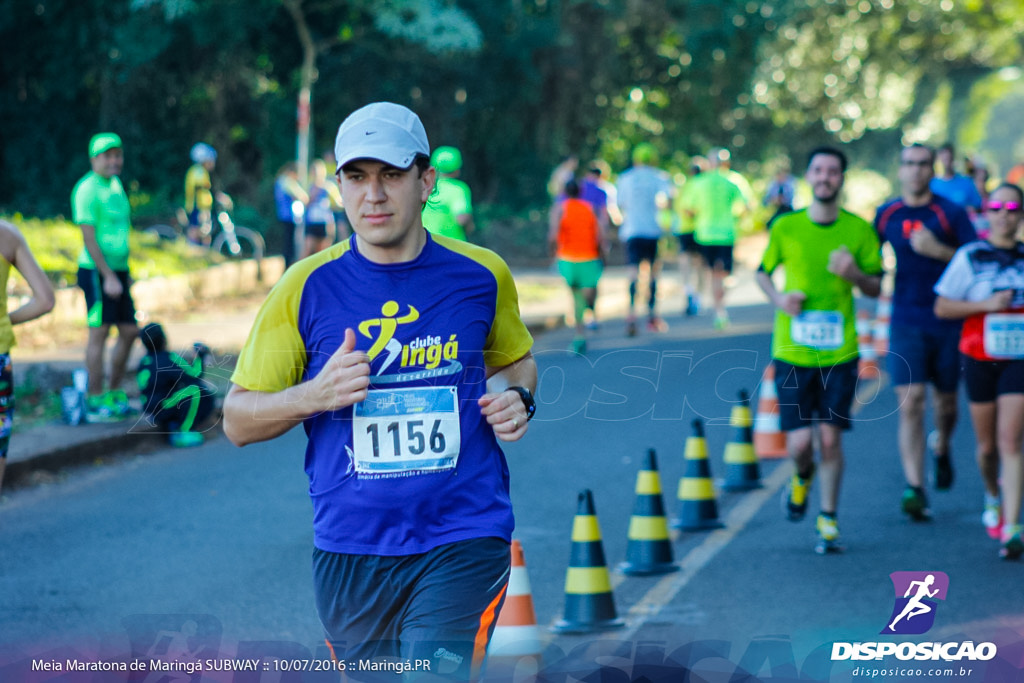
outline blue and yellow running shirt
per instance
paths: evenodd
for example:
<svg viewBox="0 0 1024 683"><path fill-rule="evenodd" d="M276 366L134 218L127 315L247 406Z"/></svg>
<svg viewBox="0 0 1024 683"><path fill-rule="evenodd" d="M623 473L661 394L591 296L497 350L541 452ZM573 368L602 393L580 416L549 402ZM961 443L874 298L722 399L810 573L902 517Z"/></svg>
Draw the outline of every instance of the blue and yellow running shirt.
<svg viewBox="0 0 1024 683"><path fill-rule="evenodd" d="M412 262L378 265L359 254L355 236L292 266L272 291L258 314L231 381L249 391L277 392L315 377L343 342L346 328L355 330L358 348L371 357L371 383L368 398L355 406L310 417L304 423L308 439L305 462L314 510L315 546L327 552L394 556L421 553L443 544L493 535L509 541L514 524L509 493L509 474L504 456L476 401L486 392L486 366L503 367L527 355L533 343L520 318L515 284L506 264L493 252L473 245L430 234L422 251Z"/></svg>

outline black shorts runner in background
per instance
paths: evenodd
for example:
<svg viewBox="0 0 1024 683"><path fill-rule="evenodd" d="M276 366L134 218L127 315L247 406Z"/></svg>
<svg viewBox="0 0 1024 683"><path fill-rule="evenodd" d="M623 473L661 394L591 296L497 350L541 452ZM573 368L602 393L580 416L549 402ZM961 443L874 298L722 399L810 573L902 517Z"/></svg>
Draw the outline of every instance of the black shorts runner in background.
<svg viewBox="0 0 1024 683"><path fill-rule="evenodd" d="M97 270L88 268L80 267L78 273L78 285L83 291L87 309L87 321L89 327L98 327L106 325L135 324L136 320L136 311L130 291L130 277L128 271L114 271L123 287L123 294L116 299L112 299L103 293L101 276Z"/></svg>
<svg viewBox="0 0 1024 683"><path fill-rule="evenodd" d="M995 402L999 395L1008 394L1024 393L1024 360L981 361L964 355L962 356L964 379L969 401L973 403L984 403Z"/></svg>
<svg viewBox="0 0 1024 683"><path fill-rule="evenodd" d="M638 265L645 261L654 264L658 256L658 238L633 237L626 241L627 262L632 265Z"/></svg>

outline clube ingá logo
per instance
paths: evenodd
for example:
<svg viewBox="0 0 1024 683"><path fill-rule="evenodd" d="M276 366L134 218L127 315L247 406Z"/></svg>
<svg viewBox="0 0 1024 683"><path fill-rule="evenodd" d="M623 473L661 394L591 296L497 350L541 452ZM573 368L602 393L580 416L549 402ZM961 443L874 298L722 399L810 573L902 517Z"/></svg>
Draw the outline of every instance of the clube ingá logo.
<svg viewBox="0 0 1024 683"><path fill-rule="evenodd" d="M895 599L893 609L886 626L880 633L889 634L913 635L926 633L933 625L939 600L945 600L949 584L948 574L938 571L899 571L889 574L894 587Z"/></svg>

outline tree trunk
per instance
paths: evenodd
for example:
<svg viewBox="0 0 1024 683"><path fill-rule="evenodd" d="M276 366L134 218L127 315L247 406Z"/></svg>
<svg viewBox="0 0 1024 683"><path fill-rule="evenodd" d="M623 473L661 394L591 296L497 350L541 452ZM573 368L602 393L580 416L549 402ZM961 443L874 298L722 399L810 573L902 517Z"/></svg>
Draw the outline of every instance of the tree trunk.
<svg viewBox="0 0 1024 683"><path fill-rule="evenodd" d="M302 0L281 0L283 5L293 19L303 52L303 59L297 109L297 140L296 157L300 183L305 187L308 179L310 137L310 127L312 123L312 88L317 76L316 66L317 46L309 29L302 7Z"/></svg>

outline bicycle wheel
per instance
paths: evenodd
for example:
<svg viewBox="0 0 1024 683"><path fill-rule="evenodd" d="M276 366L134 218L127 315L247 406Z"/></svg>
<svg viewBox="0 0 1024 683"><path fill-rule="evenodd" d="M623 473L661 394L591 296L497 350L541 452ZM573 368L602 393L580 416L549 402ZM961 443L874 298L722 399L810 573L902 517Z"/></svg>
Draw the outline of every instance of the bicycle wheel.
<svg viewBox="0 0 1024 683"><path fill-rule="evenodd" d="M265 251L265 243L262 236L257 232L243 226L235 226L233 234L228 232L221 232L215 239L211 247L215 251L229 258L254 259L262 259Z"/></svg>
<svg viewBox="0 0 1024 683"><path fill-rule="evenodd" d="M145 228L142 232L157 236L160 240L173 241L177 240L180 236L180 232L172 226L164 224L155 224Z"/></svg>

